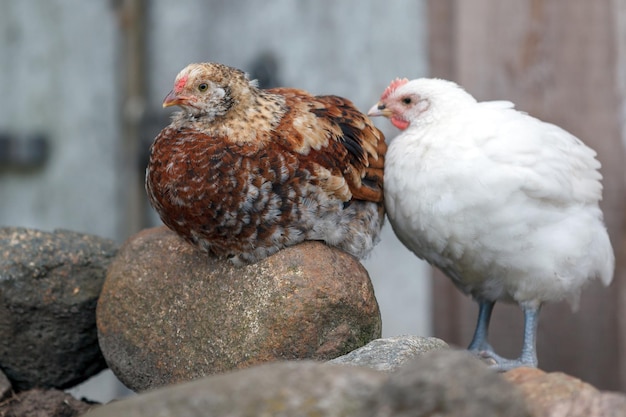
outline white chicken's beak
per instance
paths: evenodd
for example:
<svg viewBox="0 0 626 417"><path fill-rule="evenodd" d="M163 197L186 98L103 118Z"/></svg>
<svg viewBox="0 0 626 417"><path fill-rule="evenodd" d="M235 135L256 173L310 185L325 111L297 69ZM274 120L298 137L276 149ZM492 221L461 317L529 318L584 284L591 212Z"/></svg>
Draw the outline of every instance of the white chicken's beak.
<svg viewBox="0 0 626 417"><path fill-rule="evenodd" d="M378 102L378 103L371 107L367 114L370 117L382 116L386 117L390 117L391 115L391 111L389 111L386 107L384 103Z"/></svg>

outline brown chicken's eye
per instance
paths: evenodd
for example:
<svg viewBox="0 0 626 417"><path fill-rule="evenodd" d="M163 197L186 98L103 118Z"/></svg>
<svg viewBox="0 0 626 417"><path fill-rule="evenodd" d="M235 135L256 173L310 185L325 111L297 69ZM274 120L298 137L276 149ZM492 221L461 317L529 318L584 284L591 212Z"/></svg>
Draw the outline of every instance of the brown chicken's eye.
<svg viewBox="0 0 626 417"><path fill-rule="evenodd" d="M403 103L409 105L407 104L411 104L412 100L411 97L406 97L402 99L402 101Z"/></svg>
<svg viewBox="0 0 626 417"><path fill-rule="evenodd" d="M198 85L198 90L202 92L206 91L208 88L208 84L206 83L202 83Z"/></svg>

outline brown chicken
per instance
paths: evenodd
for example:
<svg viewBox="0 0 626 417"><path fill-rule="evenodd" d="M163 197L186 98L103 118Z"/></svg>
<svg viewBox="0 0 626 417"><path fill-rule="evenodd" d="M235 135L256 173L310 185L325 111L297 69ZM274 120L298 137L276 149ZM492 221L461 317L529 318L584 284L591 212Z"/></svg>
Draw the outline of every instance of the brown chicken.
<svg viewBox="0 0 626 417"><path fill-rule="evenodd" d="M173 89L164 100L163 107L177 105L182 109L156 138L152 146L146 176L146 188L151 203L167 226L192 244L214 256L230 258L235 264L256 262L288 246L307 240L318 240L339 248L359 258L365 256L378 241L384 217L383 194L383 170L386 147L383 135L349 100L335 96L313 96L302 90L283 88L262 90L240 70L215 63L190 64L177 75Z"/></svg>

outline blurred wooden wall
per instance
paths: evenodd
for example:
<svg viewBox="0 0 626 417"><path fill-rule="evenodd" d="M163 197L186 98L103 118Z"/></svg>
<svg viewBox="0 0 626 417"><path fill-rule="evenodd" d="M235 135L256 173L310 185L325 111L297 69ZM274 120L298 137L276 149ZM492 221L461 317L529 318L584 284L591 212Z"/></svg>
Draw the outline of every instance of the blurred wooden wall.
<svg viewBox="0 0 626 417"><path fill-rule="evenodd" d="M573 315L566 303L545 306L540 317L538 348L540 367L547 371L564 371L604 389L626 390L626 283L623 245L625 196L623 131L622 120L623 85L624 41L620 35L626 33L622 17L624 1L600 0L428 0L430 75L450 79L459 83L480 100L507 99L515 102L518 108L542 119L562 126L596 149L603 166L604 184L603 210L618 262L613 284L607 289L598 284L588 287L583 295L579 311ZM460 293L438 271L434 283L434 334L458 346L466 346L471 339L477 312L476 304ZM491 329L492 342L496 349L511 357L518 356L521 345L522 319L519 308L500 304L496 306Z"/></svg>

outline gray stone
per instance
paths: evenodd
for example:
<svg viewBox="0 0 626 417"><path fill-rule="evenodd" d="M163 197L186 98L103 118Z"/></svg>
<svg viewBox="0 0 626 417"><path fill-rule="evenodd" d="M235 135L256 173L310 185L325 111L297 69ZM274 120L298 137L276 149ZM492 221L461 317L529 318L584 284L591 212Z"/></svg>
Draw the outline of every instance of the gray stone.
<svg viewBox="0 0 626 417"><path fill-rule="evenodd" d="M95 309L107 268L117 249L113 241L60 229L51 233L22 228L0 228L0 367L11 381L16 391L37 387L67 388L83 381L103 369L106 365L99 348L95 323Z"/></svg>
<svg viewBox="0 0 626 417"><path fill-rule="evenodd" d="M330 363L345 364L368 367L376 370L389 372L396 371L407 362L427 352L435 350L449 348L448 344L441 340L433 337L424 337L408 335L399 336L373 340L370 343L347 354L331 360Z"/></svg>
<svg viewBox="0 0 626 417"><path fill-rule="evenodd" d="M235 267L229 261L211 258L195 249L165 227L146 230L128 239L111 265L98 305L97 316L100 346L112 371L129 388L140 391L272 361L298 359L328 360L347 353L380 336L381 328L380 314L367 271L354 257L318 242L308 242L285 249L253 265Z"/></svg>
<svg viewBox="0 0 626 417"><path fill-rule="evenodd" d="M365 415L371 417L419 417L423 416L470 417L531 417L521 393L501 376L487 367L478 359L468 352L448 349L443 349L427 353L408 364L397 372L392 374L370 401Z"/></svg>
<svg viewBox="0 0 626 417"><path fill-rule="evenodd" d="M4 373L0 370L0 402L1 402L5 399L11 394L12 388L11 384L9 380Z"/></svg>
<svg viewBox="0 0 626 417"><path fill-rule="evenodd" d="M90 404L76 399L69 394L59 390L52 389L48 390L40 389L31 389L20 393L9 399L0 403L0 416L5 417L77 417L83 414L96 405Z"/></svg>
<svg viewBox="0 0 626 417"><path fill-rule="evenodd" d="M293 361L267 364L216 376L207 377L194 381L160 389L93 409L86 417L184 417L224 416L233 417L256 417L260 416L287 417L299 416L336 417L362 416L365 399L371 396L387 378L387 374L364 368L341 365L326 364L309 361Z"/></svg>

